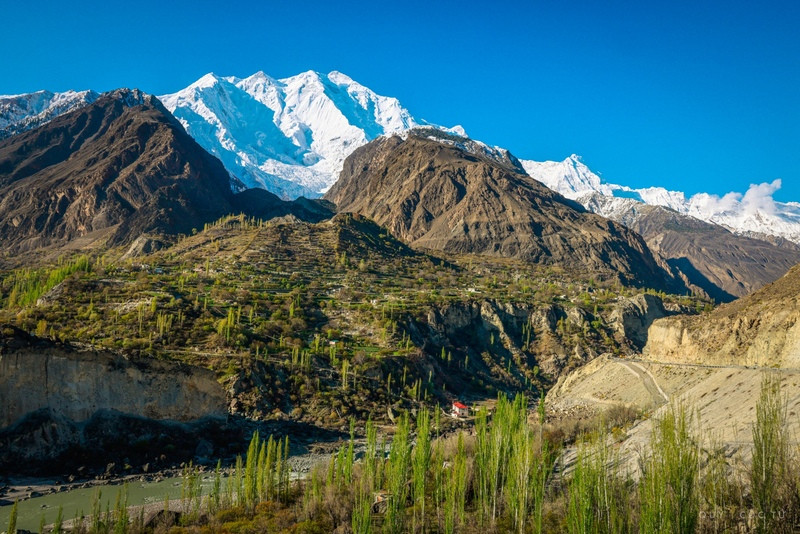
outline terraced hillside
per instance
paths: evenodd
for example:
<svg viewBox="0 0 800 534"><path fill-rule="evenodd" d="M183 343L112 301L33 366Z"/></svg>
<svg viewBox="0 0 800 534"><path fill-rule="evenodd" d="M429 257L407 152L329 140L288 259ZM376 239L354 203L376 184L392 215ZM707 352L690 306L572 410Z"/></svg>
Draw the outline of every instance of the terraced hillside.
<svg viewBox="0 0 800 534"><path fill-rule="evenodd" d="M452 398L493 398L498 391L539 391L566 370L581 365L601 352L631 352L630 310L620 314L620 302L636 293L613 283L578 279L565 272L512 260L472 256L437 257L414 251L392 237L387 230L358 215L340 214L331 220L312 224L289 217L265 223L241 216L225 218L169 248L144 256L132 257L130 248L113 249L101 257L67 260L50 268L7 271L0 285L3 305L0 320L43 337L90 344L105 349L175 360L212 369L227 391L230 413L256 418L289 418L332 427L343 426L349 416L386 418L387 409L409 408L422 401L445 403ZM663 295L670 310L692 311L707 304L701 300Z"/></svg>

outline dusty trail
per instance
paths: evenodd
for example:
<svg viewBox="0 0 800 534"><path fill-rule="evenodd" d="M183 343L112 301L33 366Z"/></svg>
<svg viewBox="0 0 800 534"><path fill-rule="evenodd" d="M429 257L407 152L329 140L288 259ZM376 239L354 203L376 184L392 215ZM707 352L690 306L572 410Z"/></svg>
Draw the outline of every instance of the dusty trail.
<svg viewBox="0 0 800 534"><path fill-rule="evenodd" d="M654 402L658 405L664 402L669 402L669 397L658 384L651 372L638 363L619 360L615 362L628 370L642 382L645 388L652 397Z"/></svg>

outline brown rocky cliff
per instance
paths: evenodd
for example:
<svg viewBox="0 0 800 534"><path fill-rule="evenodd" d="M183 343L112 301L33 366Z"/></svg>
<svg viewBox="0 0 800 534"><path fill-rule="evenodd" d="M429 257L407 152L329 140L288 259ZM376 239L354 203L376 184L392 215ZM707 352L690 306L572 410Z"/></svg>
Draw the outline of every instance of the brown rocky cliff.
<svg viewBox="0 0 800 534"><path fill-rule="evenodd" d="M622 225L588 212L509 165L430 139L409 135L406 140L395 137L379 139L357 150L346 160L339 180L326 195L342 211L359 212L386 227L397 237L416 247L455 253L476 253L518 258L533 262L560 266L577 273L619 278L623 283L680 291L684 287L648 249L642 238Z"/></svg>
<svg viewBox="0 0 800 534"><path fill-rule="evenodd" d="M654 321L667 315L662 300L656 296L648 294L641 294L629 299L624 298L619 301L612 311L610 318L610 323L613 329L631 342L633 346L640 349L646 344L648 337L648 330Z"/></svg>
<svg viewBox="0 0 800 534"><path fill-rule="evenodd" d="M44 126L0 142L0 236L8 249L25 250L65 242L93 232L106 232L112 243L131 241L144 232L186 233L208 221L232 211L230 177L220 162L201 148L155 98L134 90L119 90L104 95L93 104L59 117Z"/></svg>
<svg viewBox="0 0 800 534"><path fill-rule="evenodd" d="M648 342L643 351L645 357L655 361L680 362L721 365L769 366L800 368L800 266L795 266L785 276L751 295L721 306L709 314L692 317L676 316L655 321L648 331Z"/></svg>
<svg viewBox="0 0 800 534"><path fill-rule="evenodd" d="M18 332L12 339L3 335L0 351L0 428L7 427L30 413L45 409L60 417L78 422L87 420L100 411L109 410L151 419L166 419L178 421L190 421L209 416L226 416L226 393L209 370L144 358L131 361L118 354L93 350L77 350L70 346L28 337Z"/></svg>

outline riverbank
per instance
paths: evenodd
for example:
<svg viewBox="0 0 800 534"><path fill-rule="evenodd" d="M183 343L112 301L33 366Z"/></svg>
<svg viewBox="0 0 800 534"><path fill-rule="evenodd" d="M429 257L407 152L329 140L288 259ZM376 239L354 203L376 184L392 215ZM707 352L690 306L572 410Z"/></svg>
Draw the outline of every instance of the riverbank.
<svg viewBox="0 0 800 534"><path fill-rule="evenodd" d="M153 514L164 510L164 503L168 498L172 512L181 512L182 467L178 466L151 473L138 473L122 476L99 475L85 478L68 477L0 477L0 530L7 524L13 502L18 501L18 528L37 532L43 516L46 525L52 525L55 521L60 506L66 526L76 518L90 513L92 500L100 498L104 510L108 502L113 509L117 494L126 486L129 517L138 517L141 513L146 520ZM339 447L345 444L344 440L293 443L292 449L303 452L291 455L288 460L292 478L303 478L318 465L324 464ZM203 494L208 494L213 484L214 465L199 465ZM228 476L234 461L229 459L223 468L223 477Z"/></svg>

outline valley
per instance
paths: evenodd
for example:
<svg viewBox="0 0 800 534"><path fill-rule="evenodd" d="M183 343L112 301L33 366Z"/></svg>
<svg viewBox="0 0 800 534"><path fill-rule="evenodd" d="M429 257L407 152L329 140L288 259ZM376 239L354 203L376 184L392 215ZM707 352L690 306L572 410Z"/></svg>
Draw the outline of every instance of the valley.
<svg viewBox="0 0 800 534"><path fill-rule="evenodd" d="M342 74L307 73L277 81L262 73L246 78L205 76L186 90L159 99L138 90L18 97L6 103L0 152L0 470L9 525L14 522L17 498L62 487L64 503L90 488L125 481L145 489L74 508L67 524L52 518L58 497L47 495L47 530L79 532L449 532L789 531L800 516L796 441L800 378L797 293L800 255L797 245L696 219L688 211L619 198L574 158L563 165L536 164L464 136L463 130L421 126L393 99L379 96ZM152 493L169 487L174 502L155 507ZM791 520L782 524L762 515L778 508ZM136 507L148 498L148 518Z"/></svg>

